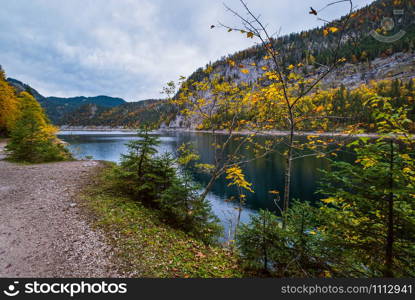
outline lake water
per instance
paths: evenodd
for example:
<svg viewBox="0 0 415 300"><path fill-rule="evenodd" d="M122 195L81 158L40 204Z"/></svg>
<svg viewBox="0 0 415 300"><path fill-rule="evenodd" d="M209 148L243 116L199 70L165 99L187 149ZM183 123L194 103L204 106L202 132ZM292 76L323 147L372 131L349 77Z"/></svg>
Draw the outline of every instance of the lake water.
<svg viewBox="0 0 415 300"><path fill-rule="evenodd" d="M246 178L251 183L255 193L248 193L246 204L242 214L242 222L247 222L250 215L262 208L274 211L278 211L272 196L268 191L273 190L283 191L284 181L284 159L280 154L274 153L266 157L251 162L244 167ZM90 156L94 159L119 162L121 154L128 152L126 144L130 141L136 139L134 133L122 132L103 132L70 131L59 133L59 137L69 144L69 149L79 159ZM320 174L318 170L328 168L328 160L314 157L306 157L295 161L292 176L292 197L301 200L315 202L320 198L316 193ZM170 152L175 154L177 148L183 143L191 142L201 158L201 163L212 163L214 156L211 145L214 140L212 134L188 132L158 132L161 142L158 152ZM211 192L208 196L214 212L220 219L226 230L232 228L231 223L235 222L237 212L235 203L229 201L230 197L238 194L234 188L228 186L228 181L224 178L220 178L215 184ZM206 183L209 178L205 174L193 171L194 179L202 184ZM226 137L222 135L219 139Z"/></svg>

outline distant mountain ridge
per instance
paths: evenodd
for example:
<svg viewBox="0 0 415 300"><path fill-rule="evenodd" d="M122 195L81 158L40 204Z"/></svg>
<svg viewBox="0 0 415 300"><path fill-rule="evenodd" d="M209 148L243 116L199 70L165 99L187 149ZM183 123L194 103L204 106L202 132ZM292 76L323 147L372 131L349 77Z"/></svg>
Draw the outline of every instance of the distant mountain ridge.
<svg viewBox="0 0 415 300"><path fill-rule="evenodd" d="M134 102L127 102L120 98L106 96L86 97L82 96L65 98L59 97L45 97L32 87L14 78L8 78L7 80L15 89L19 93L23 91L28 92L34 96L44 109L49 118L54 125L85 126L135 127L139 127L143 123L159 126L175 118L177 113L176 108L165 100L153 99L145 100Z"/></svg>
<svg viewBox="0 0 415 300"><path fill-rule="evenodd" d="M87 104L82 106L72 113L65 116L62 120L62 124L73 126L102 126L121 127L136 128L143 124L149 124L157 127L162 126L163 122L169 124L171 120L175 119L178 112L177 108L166 100L151 99L134 102L130 102L111 108L103 108L93 104Z"/></svg>
<svg viewBox="0 0 415 300"><path fill-rule="evenodd" d="M34 96L44 109L52 123L56 125L62 125L62 120L68 115L85 105L94 105L102 109L115 107L127 103L124 99L102 95L93 97L86 97L82 96L65 98L63 97L45 97L38 92L37 90L26 84L14 78L8 78L7 81L15 88L17 92L27 91Z"/></svg>

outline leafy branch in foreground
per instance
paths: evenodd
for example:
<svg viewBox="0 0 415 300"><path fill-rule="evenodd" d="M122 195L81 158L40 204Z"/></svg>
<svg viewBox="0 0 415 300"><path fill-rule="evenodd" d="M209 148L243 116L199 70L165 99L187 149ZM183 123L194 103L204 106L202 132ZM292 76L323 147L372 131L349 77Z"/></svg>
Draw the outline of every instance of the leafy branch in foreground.
<svg viewBox="0 0 415 300"><path fill-rule="evenodd" d="M393 101L387 97L381 97L374 93L368 93L365 104L371 108L378 134L376 138L363 137L349 144L350 151L354 152L356 156L355 162L333 162L330 170L323 171L322 187L319 192L325 195L318 208L305 203L296 202L285 212L286 226L282 226L282 219L268 212L262 212L257 216L253 217L250 223L242 225L237 238L239 248L247 266L264 271L274 276L286 276L363 277L413 277L415 264L415 144L414 135L410 133L414 122L407 117L411 110L408 106L395 107Z"/></svg>
<svg viewBox="0 0 415 300"><path fill-rule="evenodd" d="M329 63L321 74L314 77L307 78L300 72L306 62L298 62L298 66L290 65L285 65L285 54L283 49L278 49L273 36L269 32L260 17L253 13L245 2L241 0L242 6L246 14L246 17L225 5L225 8L241 21L243 28L238 28L230 27L223 24L219 25L231 31L236 30L242 33L246 33L248 38L257 38L266 51L267 55L263 58L268 61L268 65L262 67L266 72L263 79L262 87L256 90L256 98L260 99L258 103L264 103L263 99L267 99L272 105L264 106L263 110L266 123L273 123L282 119L286 121L289 132L287 142L288 150L285 154L286 160L285 181L282 210L287 211L289 207L292 167L295 145L295 134L298 127L308 116L310 112L319 112L319 107L313 111L307 103L311 97L307 98L307 96L315 92L318 87L319 83L341 64L345 62L345 59L339 57L339 51L343 37L352 17L353 7L353 1L349 0L338 1L330 3L323 8L319 12L330 6L341 3L347 3L350 7L347 16L337 22L337 26L324 29L324 35L333 34L337 36L337 45L333 49ZM244 69L240 71L248 72L248 70ZM261 127L262 131L268 127Z"/></svg>
<svg viewBox="0 0 415 300"><path fill-rule="evenodd" d="M355 276L386 277L414 277L415 258L415 145L414 136L408 132L414 123L407 116L410 109L404 106L394 109L390 98L374 96L368 99L366 105L371 107L376 121L380 136L374 140L361 139L351 144L357 156L355 163L338 162L333 164L334 169L330 172L325 172L325 183L321 191L329 197L322 201L328 205L323 207L323 211L329 223L321 229L327 236L329 247L345 254L336 259L336 268Z"/></svg>

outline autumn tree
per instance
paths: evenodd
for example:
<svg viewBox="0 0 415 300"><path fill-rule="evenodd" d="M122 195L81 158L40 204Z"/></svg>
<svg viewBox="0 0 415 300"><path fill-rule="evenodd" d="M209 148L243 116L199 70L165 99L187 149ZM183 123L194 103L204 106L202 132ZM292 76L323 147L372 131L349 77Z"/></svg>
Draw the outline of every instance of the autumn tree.
<svg viewBox="0 0 415 300"><path fill-rule="evenodd" d="M241 0L246 16L228 7L225 7L242 22L242 28L236 28L222 24L218 26L225 28L230 32L235 31L245 34L247 38L256 38L266 52L264 59L268 63L261 68L265 71L260 88L253 92L253 101L257 100L258 106L255 111L260 113L256 124L263 124L262 129L278 128L285 121L285 127L288 131L287 142L288 150L284 154L286 159L285 182L282 210L287 211L289 207L290 197L291 175L296 151L303 149L303 145L299 145L295 139L296 131L303 126L304 122L310 120L323 120L329 118L325 112L330 109L323 106L314 106L311 100L318 89L320 82L346 60L338 55L341 43L350 20L353 16L353 1L347 0L330 3L319 11L312 9L309 14L318 15L326 8L333 5L337 5L343 2L348 4L349 8L347 15L338 21L329 23L324 28L322 34L328 38L334 35L337 40L336 45L330 55L327 64L323 66L322 71L314 76L304 77L302 70L305 66L300 60L297 65L291 64L287 65L285 49L278 49L278 45L258 15L252 12L246 3ZM250 72L243 68L242 72ZM323 125L323 130L328 130Z"/></svg>
<svg viewBox="0 0 415 300"><path fill-rule="evenodd" d="M32 162L37 163L44 162L65 160L71 158L70 154L56 137L57 129L51 125L39 103L27 92L22 92L18 98L18 118L12 128L10 136L10 141L6 147L9 154L9 158L13 160Z"/></svg>
<svg viewBox="0 0 415 300"><path fill-rule="evenodd" d="M245 164L265 156L274 151L276 146L275 139L268 137L260 144L254 139L258 132L255 122L249 119L254 115L250 92L251 88L247 83L230 81L218 74L214 74L211 67L207 66L203 71L204 77L199 80L188 79L182 78L177 93L175 84L171 83L165 88L165 93L170 96L171 102L181 108L181 114L189 122L198 124L195 129L210 133L213 140L211 144L214 156L211 163L196 163L196 167L208 174L210 178L200 195L200 199L205 199L218 178L225 176L231 186L235 186L239 192L236 200L238 204L238 211L236 224L239 224L240 216L247 193L253 192L241 169Z"/></svg>
<svg viewBox="0 0 415 300"><path fill-rule="evenodd" d="M10 134L10 132L14 126L17 119L19 115L18 108L18 101L16 97L13 89L6 80L6 76L4 72L0 65L0 136L6 136Z"/></svg>

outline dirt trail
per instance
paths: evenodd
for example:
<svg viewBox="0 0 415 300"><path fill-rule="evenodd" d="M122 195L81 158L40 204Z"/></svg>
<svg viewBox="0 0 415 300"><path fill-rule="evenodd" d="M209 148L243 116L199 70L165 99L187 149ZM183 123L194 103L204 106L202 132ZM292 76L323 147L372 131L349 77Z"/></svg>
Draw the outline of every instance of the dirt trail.
<svg viewBox="0 0 415 300"><path fill-rule="evenodd" d="M0 141L0 277L118 277L115 266L111 263L112 249L105 242L103 235L89 226L87 218L76 202L75 195L88 181L89 176L94 174L100 166L100 162L90 161L65 162L33 165L24 165L14 164L1 160L4 156L3 150L5 143Z"/></svg>

